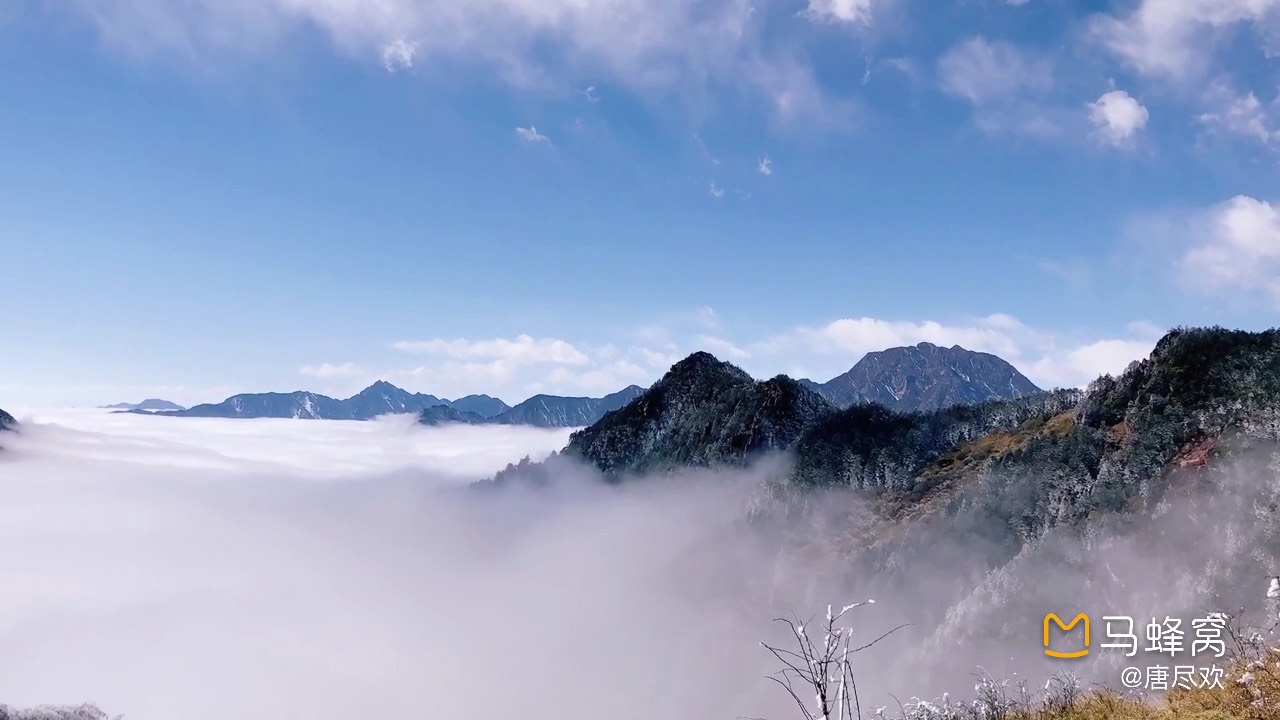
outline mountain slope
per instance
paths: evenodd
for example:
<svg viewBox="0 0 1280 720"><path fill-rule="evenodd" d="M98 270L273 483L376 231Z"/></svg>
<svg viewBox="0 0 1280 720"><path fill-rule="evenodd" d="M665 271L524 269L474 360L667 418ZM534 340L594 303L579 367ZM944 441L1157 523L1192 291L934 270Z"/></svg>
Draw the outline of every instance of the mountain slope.
<svg viewBox="0 0 1280 720"><path fill-rule="evenodd" d="M500 424L517 424L544 427L584 427L596 422L608 412L623 407L645 391L641 388L633 385L601 398L536 395L493 418L492 422Z"/></svg>
<svg viewBox="0 0 1280 720"><path fill-rule="evenodd" d="M621 407L643 391L635 385L602 398L537 395L511 409L499 399L484 395L470 395L453 402L429 394L411 393L385 381L378 381L349 398L342 400L310 392L239 394L218 403L198 405L185 410L152 412L133 409L117 411L187 417L332 419L339 420L368 420L390 413L416 413L423 424L434 425L452 422L532 425L542 427L583 427L596 421L608 411Z"/></svg>
<svg viewBox="0 0 1280 720"><path fill-rule="evenodd" d="M0 431L7 430L13 430L17 424L14 417L0 408Z"/></svg>
<svg viewBox="0 0 1280 720"><path fill-rule="evenodd" d="M762 453L788 448L808 425L836 409L817 394L784 375L760 383L735 366L700 351L677 363L663 378L627 406L604 416L599 422L572 435L564 454L585 460L606 473L639 472L683 466L712 466L722 464L741 464Z"/></svg>
<svg viewBox="0 0 1280 720"><path fill-rule="evenodd" d="M419 414L418 423L430 426L455 423L476 425L489 423L489 419L473 412L461 410L455 407L446 405L436 405L422 410Z"/></svg>
<svg viewBox="0 0 1280 720"><path fill-rule="evenodd" d="M476 395L472 394L455 400L449 403L452 407L464 412L474 413L484 418L496 417L511 408L506 403L497 398L482 394Z"/></svg>
<svg viewBox="0 0 1280 720"><path fill-rule="evenodd" d="M120 403L104 406L104 409L123 410L160 411L181 411L186 409L184 407L173 402L161 399L150 398L136 404L128 403Z"/></svg>
<svg viewBox="0 0 1280 720"><path fill-rule="evenodd" d="M197 405L183 411L160 412L155 414L189 417L325 419L348 420L368 420L388 413L417 413L429 407L448 404L447 402L429 394L411 393L384 381L378 381L358 393L344 400L304 391L285 393L250 393L233 396L219 403Z"/></svg>
<svg viewBox="0 0 1280 720"><path fill-rule="evenodd" d="M298 391L289 393L264 393L244 394L233 396L220 403L196 405L184 411L158 413L186 417L253 418L346 419L350 419L350 414L339 400L310 392Z"/></svg>
<svg viewBox="0 0 1280 720"><path fill-rule="evenodd" d="M958 346L946 348L923 342L914 346L893 348L867 354L847 372L825 383L802 382L840 407L873 402L895 410L934 410L961 404L973 404L991 400L1014 399L1042 392L1034 384L1008 363L995 355L970 351Z"/></svg>
<svg viewBox="0 0 1280 720"><path fill-rule="evenodd" d="M351 419L370 419L384 414L419 412L426 408L449 404L445 401L430 394L412 393L380 380L351 397L341 402Z"/></svg>

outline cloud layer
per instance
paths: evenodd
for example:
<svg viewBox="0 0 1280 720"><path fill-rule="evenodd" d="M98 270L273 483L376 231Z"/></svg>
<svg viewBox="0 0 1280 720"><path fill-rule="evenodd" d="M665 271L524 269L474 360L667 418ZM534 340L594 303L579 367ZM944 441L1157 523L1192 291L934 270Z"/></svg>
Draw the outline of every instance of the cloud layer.
<svg viewBox="0 0 1280 720"><path fill-rule="evenodd" d="M770 615L742 590L766 563L736 526L751 477L717 478L630 490L567 482L562 493L473 496L440 491L456 482L440 469L476 471L545 448L543 438L510 429L485 427L478 436L443 429L415 430L378 423L188 423L84 413L31 420L0 458L0 568L8 589L0 599L0 699L15 706L90 701L133 720L314 718L460 716L476 712L544 719L742 716L785 709L761 677L770 668L756 642L767 636Z"/></svg>

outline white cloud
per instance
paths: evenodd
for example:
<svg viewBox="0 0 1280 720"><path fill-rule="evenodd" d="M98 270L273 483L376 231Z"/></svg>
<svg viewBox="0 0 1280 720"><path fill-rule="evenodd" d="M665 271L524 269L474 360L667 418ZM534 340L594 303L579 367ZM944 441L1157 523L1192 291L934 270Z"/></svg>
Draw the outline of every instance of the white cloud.
<svg viewBox="0 0 1280 720"><path fill-rule="evenodd" d="M545 379L527 384L524 388L531 393L547 392L556 394L601 396L615 392L631 384L648 384L653 378L653 370L643 368L627 359L621 359L602 366L586 370L577 370L563 367L552 370Z"/></svg>
<svg viewBox="0 0 1280 720"><path fill-rule="evenodd" d="M1230 26L1245 23L1256 24L1263 35L1274 35L1278 28L1280 0L1142 0L1132 11L1124 15L1097 15L1092 18L1089 27L1092 37L1143 74L1181 81L1198 77L1212 66L1216 49L1229 35Z"/></svg>
<svg viewBox="0 0 1280 720"><path fill-rule="evenodd" d="M315 366L304 366L299 371L301 375L323 379L362 377L367 375L366 371L353 363L348 362L338 365L327 363Z"/></svg>
<svg viewBox="0 0 1280 720"><path fill-rule="evenodd" d="M937 73L940 86L944 92L965 99L973 106L975 123L986 133L1016 133L1046 138L1060 134L1061 121L1055 116L1061 114L1046 106L1043 97L1054 87L1053 66L1049 59L1004 42L972 37L954 46L937 61Z"/></svg>
<svg viewBox="0 0 1280 720"><path fill-rule="evenodd" d="M823 381L846 371L866 353L925 342L945 347L958 345L966 349L994 354L1008 361L1042 387L1066 386L1082 387L1102 372L1120 372L1129 361L1145 356L1158 338L1147 324L1131 325L1129 337L1073 342L1049 331L1033 329L1008 314L994 314L963 324L946 324L934 321L892 321L868 317L839 319L818 327L802 327L752 345L753 372L768 374L776 371L766 361L796 363L801 360L808 371L817 374L809 379Z"/></svg>
<svg viewBox="0 0 1280 720"><path fill-rule="evenodd" d="M802 15L816 22L823 22L853 24L869 24L872 19L874 0L809 0L807 7L802 11Z"/></svg>
<svg viewBox="0 0 1280 720"><path fill-rule="evenodd" d="M1118 375L1132 362L1148 356L1153 348L1158 337L1139 339L1105 339L1049 354L1025 367L1022 371L1044 387L1082 387L1102 375Z"/></svg>
<svg viewBox="0 0 1280 720"><path fill-rule="evenodd" d="M549 138L537 131L536 127L531 126L527 128L523 127L518 127L514 130L517 136L526 141L533 143L545 143L550 144Z"/></svg>
<svg viewBox="0 0 1280 720"><path fill-rule="evenodd" d="M1272 107L1263 105L1253 92L1238 94L1218 84L1209 94L1207 101L1210 107L1198 117L1199 121L1211 130L1240 136L1253 139L1265 144L1269 144L1280 136L1280 130L1276 130L1276 124L1271 115Z"/></svg>
<svg viewBox="0 0 1280 720"><path fill-rule="evenodd" d="M1131 144L1135 135L1146 126L1149 119L1148 110L1124 90L1112 90L1103 94L1095 101L1089 104L1089 117L1100 137L1106 142L1114 146L1123 147Z"/></svg>
<svg viewBox="0 0 1280 720"><path fill-rule="evenodd" d="M562 492L492 494L482 499L440 489L483 476L526 454L538 458L565 442L568 432L512 427L417 428L402 422L183 420L105 416L92 420L62 416L7 442L0 494L0 574L7 582L0 599L0 670L7 702L20 707L90 698L114 717L182 720L465 716L479 698L498 717L597 718L601 707L625 708L641 717L696 716L720 707L732 718L757 712L781 715L784 705L764 679L770 658L744 636L743 627L768 631L767 606L752 601L747 567L761 567L734 515L757 476L703 475L658 487L604 488L571 471L556 475ZM608 663L580 663L604 646L627 649ZM685 682L672 658L699 664L698 682ZM737 641L747 650L730 659L721 651ZM782 587L782 599L798 608L802 598ZM572 691L583 682L601 690L587 694ZM494 623L518 608L519 621Z"/></svg>
<svg viewBox="0 0 1280 720"><path fill-rule="evenodd" d="M410 468L457 481L470 481L484 477L527 454L543 456L564 446L569 430L506 426L496 430L466 425L427 428L415 424L412 416L391 416L374 421L300 421L288 419L157 418L127 414L113 414L98 410L44 410L23 416L24 432L35 445L55 440L61 458L92 463L139 462L179 468L232 471L267 470L324 478L393 473Z"/></svg>
<svg viewBox="0 0 1280 720"><path fill-rule="evenodd" d="M712 336L702 335L697 338L699 348L707 351L723 359L742 359L750 357L750 353L727 340Z"/></svg>
<svg viewBox="0 0 1280 720"><path fill-rule="evenodd" d="M1034 56L1008 43L989 41L981 37L972 37L956 45L938 60L939 80L944 91L963 98L976 106L986 105L1026 93L1047 90L1053 85L1052 68L1048 61Z"/></svg>
<svg viewBox="0 0 1280 720"><path fill-rule="evenodd" d="M417 43L409 42L400 37L384 47L382 57L384 66L388 72L394 72L398 70L412 68L414 58L417 48Z"/></svg>
<svg viewBox="0 0 1280 720"><path fill-rule="evenodd" d="M1008 331L1022 328L1019 322L1003 315L995 315L968 325L954 326L932 321L919 322L891 321L867 317L839 319L818 327L800 327L784 335L769 338L757 346L764 350L788 349L839 355L857 361L864 353L895 347L927 342L942 346L960 345L970 350L991 352L1010 359L1019 355L1019 347Z"/></svg>
<svg viewBox="0 0 1280 720"><path fill-rule="evenodd" d="M1208 293L1228 295L1237 300L1260 294L1276 307L1280 309L1280 208L1270 202L1240 195L1204 212L1194 224L1195 242L1180 259L1180 267L1186 282Z"/></svg>
<svg viewBox="0 0 1280 720"><path fill-rule="evenodd" d="M381 0L373 5L365 0L75 0L39 0L90 22L109 46L140 58L176 57L201 68L282 50L300 34L319 34L339 52L358 59L375 58L391 69L443 59L487 66L511 84L549 88L589 78L596 82L611 82L637 93L694 97L714 86L730 86L778 104L780 98L792 98L780 111L819 112L823 103L807 63L800 61L802 36L773 17L780 30L791 34L792 43L761 42L771 15L751 0L617 0L609 3L574 0ZM815 19L848 20L859 17L868 0L824 0L814 5Z"/></svg>
<svg viewBox="0 0 1280 720"><path fill-rule="evenodd" d="M772 162L770 158L766 156L759 161L758 168L759 173L766 176L771 176L773 172Z"/></svg>
<svg viewBox="0 0 1280 720"><path fill-rule="evenodd" d="M571 344L563 340L552 338L535 338L526 334L522 334L513 339L500 338L480 340L456 339L436 339L425 341L399 341L392 344L395 349L405 352L446 356L459 359L488 359L499 360L515 364L550 363L580 365L589 362L587 355Z"/></svg>
<svg viewBox="0 0 1280 720"><path fill-rule="evenodd" d="M712 182L709 186L709 191L712 197L718 199L722 198L726 191L722 188L718 187L716 183Z"/></svg>

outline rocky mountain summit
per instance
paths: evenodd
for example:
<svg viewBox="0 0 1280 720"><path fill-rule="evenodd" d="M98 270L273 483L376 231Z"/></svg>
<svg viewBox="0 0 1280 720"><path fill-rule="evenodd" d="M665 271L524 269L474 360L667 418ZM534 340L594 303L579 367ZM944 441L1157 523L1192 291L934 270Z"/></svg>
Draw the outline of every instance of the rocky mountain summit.
<svg viewBox="0 0 1280 720"><path fill-rule="evenodd" d="M962 404L974 404L992 400L1009 400L1039 393L1040 389L1006 361L992 354L971 351L956 345L947 349L924 341L914 346L898 347L867 354L845 373L821 384L808 380L800 381L839 407L872 403L898 411L935 410Z"/></svg>

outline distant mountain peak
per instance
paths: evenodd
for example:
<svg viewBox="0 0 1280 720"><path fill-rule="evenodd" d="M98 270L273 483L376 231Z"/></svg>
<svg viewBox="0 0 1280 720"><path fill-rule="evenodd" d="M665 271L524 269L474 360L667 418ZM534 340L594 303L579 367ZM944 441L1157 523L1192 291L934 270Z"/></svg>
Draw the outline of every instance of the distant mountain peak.
<svg viewBox="0 0 1280 720"><path fill-rule="evenodd" d="M104 409L123 410L154 411L181 411L186 409L182 406L167 400L155 398L148 398L139 403L117 403L105 406Z"/></svg>
<svg viewBox="0 0 1280 720"><path fill-rule="evenodd" d="M806 425L835 409L827 400L800 382L784 375L758 382L740 368L700 351L675 364L654 386L623 407L573 435L565 452L579 457L612 474L656 470L682 465L715 465L723 462L743 463L763 453L788 448Z"/></svg>
<svg viewBox="0 0 1280 720"><path fill-rule="evenodd" d="M356 396L395 394L412 394L407 391L394 385L387 381L383 380L377 380L370 385L359 392Z"/></svg>
<svg viewBox="0 0 1280 720"><path fill-rule="evenodd" d="M992 354L967 350L959 345L946 348L927 342L868 353L847 372L825 383L802 382L837 405L846 406L863 403L875 403L900 411L933 410L961 404L975 404L995 400L1012 400L1042 391L1006 361Z"/></svg>

